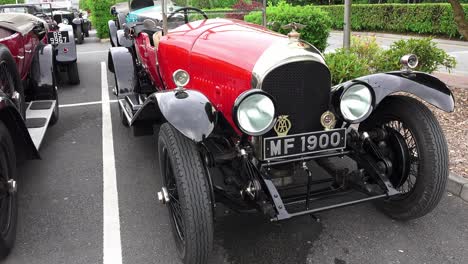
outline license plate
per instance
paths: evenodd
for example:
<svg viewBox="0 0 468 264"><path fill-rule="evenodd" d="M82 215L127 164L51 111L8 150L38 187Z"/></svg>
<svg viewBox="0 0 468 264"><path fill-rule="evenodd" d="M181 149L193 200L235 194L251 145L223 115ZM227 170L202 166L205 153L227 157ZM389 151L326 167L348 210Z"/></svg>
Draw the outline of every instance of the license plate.
<svg viewBox="0 0 468 264"><path fill-rule="evenodd" d="M48 42L53 45L59 44L66 43L70 42L68 31L55 31L53 32L48 32L47 34Z"/></svg>
<svg viewBox="0 0 468 264"><path fill-rule="evenodd" d="M264 152L264 159L267 160L291 157L304 155L319 152L342 149L346 147L346 129L332 129L334 130L321 131L306 133L277 137L264 138L263 146Z"/></svg>

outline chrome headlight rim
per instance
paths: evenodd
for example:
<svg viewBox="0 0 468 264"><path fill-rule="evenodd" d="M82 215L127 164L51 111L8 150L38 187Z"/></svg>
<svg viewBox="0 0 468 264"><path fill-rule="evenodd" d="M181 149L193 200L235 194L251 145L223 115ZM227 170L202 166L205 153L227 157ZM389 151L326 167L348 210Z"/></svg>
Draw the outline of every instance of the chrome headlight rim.
<svg viewBox="0 0 468 264"><path fill-rule="evenodd" d="M252 136L260 136L266 133L272 129L276 121L276 100L269 94L264 91L259 89L254 88L244 92L237 97L234 103L232 113L232 117L234 122L239 130L245 134ZM273 105L274 109L273 117L269 124L265 128L261 130L256 132L248 131L242 127L238 119L238 112L241 105L245 100L253 95L257 95L257 93L270 99Z"/></svg>
<svg viewBox="0 0 468 264"><path fill-rule="evenodd" d="M374 109L375 95L373 90L367 83L359 81L354 81L344 87L340 97L338 108L341 118L345 121L352 124L360 123L369 117L373 110ZM365 113L361 115L357 118L356 119L352 119L346 116L347 115L343 113L342 107L342 103L345 96L347 96L350 91L353 87L354 88L358 86L366 87L369 93L370 97L367 108Z"/></svg>

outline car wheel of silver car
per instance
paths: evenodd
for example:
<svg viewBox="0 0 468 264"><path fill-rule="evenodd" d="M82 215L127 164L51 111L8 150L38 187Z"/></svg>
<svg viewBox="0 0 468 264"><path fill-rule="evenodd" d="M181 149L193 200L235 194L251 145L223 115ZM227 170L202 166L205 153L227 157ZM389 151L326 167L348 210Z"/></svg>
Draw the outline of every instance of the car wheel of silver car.
<svg viewBox="0 0 468 264"><path fill-rule="evenodd" d="M169 124L166 123L161 126L158 141L158 147L160 170L162 177L164 195L163 199L168 208L174 237L177 249L180 257L185 264L190 263L206 263L212 247L214 227L213 226L213 215L210 196L209 185L203 163L196 143L190 140Z"/></svg>
<svg viewBox="0 0 468 264"><path fill-rule="evenodd" d="M414 98L403 96L390 96L381 103L376 110L359 128L368 131L374 128L384 128L388 135L387 141L380 145L390 158L393 165L392 173L389 179L400 194L377 204L385 213L396 220L409 220L423 216L433 210L443 196L448 176L448 147L442 130L437 120L431 111L422 103Z"/></svg>
<svg viewBox="0 0 468 264"><path fill-rule="evenodd" d="M79 73L78 69L77 62L75 62L73 63L68 65L68 80L70 84L75 85L79 84L80 82Z"/></svg>
<svg viewBox="0 0 468 264"><path fill-rule="evenodd" d="M14 244L16 234L17 216L16 173L16 157L13 142L8 130L2 122L0 122L0 259L5 258L11 250Z"/></svg>
<svg viewBox="0 0 468 264"><path fill-rule="evenodd" d="M77 25L76 30L77 45L78 44L82 44L84 40L83 32L81 26L82 25Z"/></svg>

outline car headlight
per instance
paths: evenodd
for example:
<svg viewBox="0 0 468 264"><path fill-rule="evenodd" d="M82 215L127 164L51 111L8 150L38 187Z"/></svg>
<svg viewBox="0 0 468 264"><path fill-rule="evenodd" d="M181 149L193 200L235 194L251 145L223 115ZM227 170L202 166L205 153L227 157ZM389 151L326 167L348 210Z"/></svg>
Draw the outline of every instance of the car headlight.
<svg viewBox="0 0 468 264"><path fill-rule="evenodd" d="M69 20L67 18L63 18L62 23L68 25L69 24Z"/></svg>
<svg viewBox="0 0 468 264"><path fill-rule="evenodd" d="M269 94L257 89L252 89L241 94L236 100L234 104L233 113L234 120L241 131L249 135L258 136L256 135L261 135L267 132L273 127L275 119L275 104L273 99Z"/></svg>
<svg viewBox="0 0 468 264"><path fill-rule="evenodd" d="M369 115L372 109L372 94L369 88L363 84L358 83L352 85L345 90L341 96L340 105L340 110L342 115L345 120L351 123L356 123L361 121Z"/></svg>

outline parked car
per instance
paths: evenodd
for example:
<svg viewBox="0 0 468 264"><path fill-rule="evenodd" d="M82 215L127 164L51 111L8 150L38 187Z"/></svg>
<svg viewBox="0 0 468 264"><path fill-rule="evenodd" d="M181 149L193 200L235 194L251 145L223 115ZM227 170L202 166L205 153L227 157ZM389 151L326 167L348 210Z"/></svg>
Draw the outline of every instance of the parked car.
<svg viewBox="0 0 468 264"><path fill-rule="evenodd" d="M77 63L77 54L76 45L74 37L73 28L70 24L58 23L52 19L52 11L50 3L46 3L42 4L26 4L4 5L0 5L0 13L28 13L46 21L48 26L47 28L48 32L45 38L46 43L52 44L55 50L54 63L57 76L60 76L59 72L65 72L68 77L68 82L71 84L79 84L80 82Z"/></svg>
<svg viewBox="0 0 468 264"><path fill-rule="evenodd" d="M114 17L114 19L108 21L111 46L123 46L128 47L132 45L132 41L125 37L125 25L127 24L130 26L136 23L143 23L146 19L150 19L162 26L162 10L161 1L145 0L128 0L128 11L118 11L114 5L111 9L111 13ZM173 28L179 25L177 22L182 20L183 18L182 14L178 14L171 19L169 27ZM180 7L174 5L171 1L167 1L167 10L172 11ZM176 24L171 26L171 22Z"/></svg>
<svg viewBox="0 0 468 264"><path fill-rule="evenodd" d="M63 7L55 7L52 4L53 15L53 19L59 24L61 23L69 25L73 27L74 36L77 44L83 44L85 36L89 35L88 28L89 30L89 25L84 23L84 19L78 15L78 14L71 10L69 10Z"/></svg>
<svg viewBox="0 0 468 264"><path fill-rule="evenodd" d="M184 263L206 263L212 246L214 209L219 202L238 212L260 211L271 221L279 221L331 209L374 200L384 213L397 220L407 220L420 217L432 211L443 196L448 175L448 150L443 132L433 113L418 99L397 93L409 93L447 112L454 111L454 97L445 84L434 76L413 70L419 61L415 55L402 57L402 70L359 77L332 87L330 72L321 53L312 45L300 39L299 24L293 23L287 25L291 30L287 37L257 25L230 19L207 19L207 15L198 8L184 7L167 14L168 21L175 15L195 12L206 19L191 22L172 29L158 27L152 18L132 25L128 32L134 47L111 47L109 53L109 70L114 73L122 123L131 127L135 136L156 134L162 188L158 193L158 200L167 206L178 253Z"/></svg>
<svg viewBox="0 0 468 264"><path fill-rule="evenodd" d="M5 258L9 253L14 245L17 221L17 190L19 186L16 170L17 166L27 159L36 159L40 157L38 151L48 127L55 124L58 120L59 114L57 88L53 70L54 64L53 58L54 48L49 44L45 44L41 41L47 33L47 25L43 20L29 14L11 13L2 13L0 19L0 100L0 160L0 258Z"/></svg>
<svg viewBox="0 0 468 264"><path fill-rule="evenodd" d="M80 10L76 12L76 16L77 16L82 19L83 31L85 33L85 37L89 37L89 31L93 30L92 29L92 22L90 21L88 16L88 12L84 10Z"/></svg>

